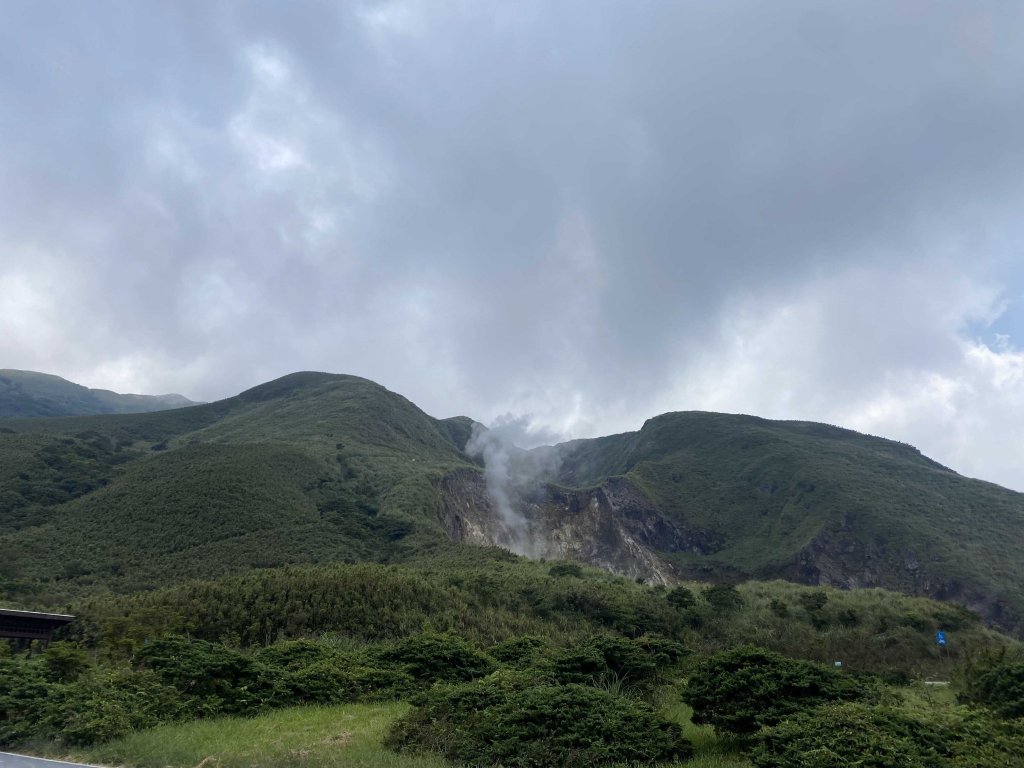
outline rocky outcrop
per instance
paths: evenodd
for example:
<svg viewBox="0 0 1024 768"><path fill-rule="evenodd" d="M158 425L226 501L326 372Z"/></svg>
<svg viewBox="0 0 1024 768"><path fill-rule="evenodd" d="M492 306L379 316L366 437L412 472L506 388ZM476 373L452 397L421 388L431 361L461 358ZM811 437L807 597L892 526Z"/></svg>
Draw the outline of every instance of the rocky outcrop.
<svg viewBox="0 0 1024 768"><path fill-rule="evenodd" d="M781 568L755 574L763 578L779 578L810 585L831 586L844 589L879 588L951 602L958 603L979 614L985 621L1006 631L1013 631L1021 618L998 596L968 587L958 579L943 577L913 549L891 545L884 537L878 535L866 542L856 533L852 518L848 514L843 520L824 528L792 561Z"/></svg>
<svg viewBox="0 0 1024 768"><path fill-rule="evenodd" d="M581 561L629 577L662 584L672 583L678 574L657 553L679 551L707 554L718 548L717 538L708 532L684 529L663 517L646 497L624 478L610 478L596 488L570 490L546 483L515 499L514 517L500 515L488 493L483 475L471 468L451 472L439 485L442 502L442 523L450 539L473 544L502 546L535 557Z"/></svg>

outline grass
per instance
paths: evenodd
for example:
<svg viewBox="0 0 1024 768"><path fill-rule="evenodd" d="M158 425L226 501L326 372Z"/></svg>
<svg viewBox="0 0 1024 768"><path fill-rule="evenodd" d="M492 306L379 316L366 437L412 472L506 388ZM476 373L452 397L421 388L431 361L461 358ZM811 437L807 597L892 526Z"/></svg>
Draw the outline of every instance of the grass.
<svg viewBox="0 0 1024 768"><path fill-rule="evenodd" d="M90 749L61 754L62 758L104 765L114 765L138 768L311 768L450 768L450 764L438 756L397 754L382 746L382 739L391 723L409 709L406 703L352 704L328 707L294 707L253 718L229 717L157 727ZM718 737L712 729L691 724L689 708L678 702L666 702L660 709L665 717L682 723L696 750L693 760L686 763L691 768L749 768L750 763L738 754L729 740Z"/></svg>
<svg viewBox="0 0 1024 768"><path fill-rule="evenodd" d="M733 740L717 734L712 727L694 724L691 720L692 709L679 700L678 690L675 687L664 689L658 702L658 709L661 715L667 719L682 724L686 737L694 744L694 757L685 764L690 768L749 768L752 764L740 754L738 746Z"/></svg>
<svg viewBox="0 0 1024 768"><path fill-rule="evenodd" d="M407 703L355 704L330 707L299 707L281 710L255 718L229 717L157 727L87 750L64 756L70 759L101 764L131 766L135 768L190 768L201 765L205 768L335 768L440 768L447 765L440 757L399 755L383 748L381 740L390 723L408 708Z"/></svg>

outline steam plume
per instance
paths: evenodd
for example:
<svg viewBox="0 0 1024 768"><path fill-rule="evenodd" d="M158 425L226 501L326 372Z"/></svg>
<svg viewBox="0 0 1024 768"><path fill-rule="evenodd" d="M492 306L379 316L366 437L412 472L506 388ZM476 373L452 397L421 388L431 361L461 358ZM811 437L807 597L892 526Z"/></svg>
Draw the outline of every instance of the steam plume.
<svg viewBox="0 0 1024 768"><path fill-rule="evenodd" d="M543 481L557 472L559 462L557 450L547 445L527 451L517 446L513 439L536 441L558 437L549 433L530 429L529 417L504 416L498 419L491 430L479 423L474 423L470 439L465 448L469 455L483 460L485 481L488 493L506 531L506 541L499 542L517 554L534 557L542 555L546 549L546 543L538 535L544 526L533 526L524 511L529 508L524 499L540 489Z"/></svg>

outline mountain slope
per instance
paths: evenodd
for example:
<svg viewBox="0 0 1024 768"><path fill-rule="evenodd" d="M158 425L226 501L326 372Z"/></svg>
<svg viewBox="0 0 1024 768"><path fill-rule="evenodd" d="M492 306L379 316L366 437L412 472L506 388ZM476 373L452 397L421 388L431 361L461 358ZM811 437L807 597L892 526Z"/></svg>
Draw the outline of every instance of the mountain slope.
<svg viewBox="0 0 1024 768"><path fill-rule="evenodd" d="M11 417L37 417L121 413L139 413L186 407L195 403L178 394L152 396L148 395L120 394L106 390L87 388L50 374L0 368L0 418Z"/></svg>
<svg viewBox="0 0 1024 768"><path fill-rule="evenodd" d="M360 377L299 372L215 403L145 414L4 419L0 429L0 597L26 605L58 605L73 597L110 591L129 592L259 567L357 561L391 562L450 548L447 541L512 547L537 557L578 559L632 577L668 584L679 578L782 578L806 584L882 588L960 602L1004 629L1024 630L1024 495L957 475L909 446L826 425L709 413L671 413L651 419L638 431L513 455L529 471L505 489L510 505L502 509L477 461L463 452L473 426L469 418L433 419L402 397Z"/></svg>
<svg viewBox="0 0 1024 768"><path fill-rule="evenodd" d="M445 540L436 515L436 483L443 474L467 463L454 441L459 429L429 417L405 399L365 379L304 372L288 376L217 403L151 414L7 420L0 440L0 549L13 555L0 568L8 595L18 600L59 601L78 592L105 588L128 591L249 568L295 563L379 560Z"/></svg>
<svg viewBox="0 0 1024 768"><path fill-rule="evenodd" d="M726 572L848 587L876 586L963 602L1005 626L1019 622L1024 601L1024 554L1019 545L1024 529L1024 494L961 476L927 458L910 446L826 425L803 422L774 422L754 417L704 413L672 413L649 420L639 432L565 445L558 482L575 486L602 482L606 477L620 475L644 494L665 519L681 530L704 533L705 552L668 552L667 559L683 571L696 572L716 566Z"/></svg>

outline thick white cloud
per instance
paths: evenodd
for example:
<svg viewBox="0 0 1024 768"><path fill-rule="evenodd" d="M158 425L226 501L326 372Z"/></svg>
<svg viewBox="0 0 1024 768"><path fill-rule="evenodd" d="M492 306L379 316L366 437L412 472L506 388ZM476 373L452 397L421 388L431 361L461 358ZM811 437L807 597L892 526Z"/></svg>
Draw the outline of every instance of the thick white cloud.
<svg viewBox="0 0 1024 768"><path fill-rule="evenodd" d="M457 413L524 424L525 434L580 436L636 427L649 415L668 409L711 408L835 422L910 441L957 469L1023 488L1012 429L1024 429L1019 402L1020 299L1024 296L1019 211L1024 200L1023 6L997 2L865 3L825 6L815 0L646 5L613 2L523 3L310 2L92 5L28 2L7 7L0 41L0 365L51 371L91 385L213 399L298 368L350 372L378 380L440 416Z"/></svg>

